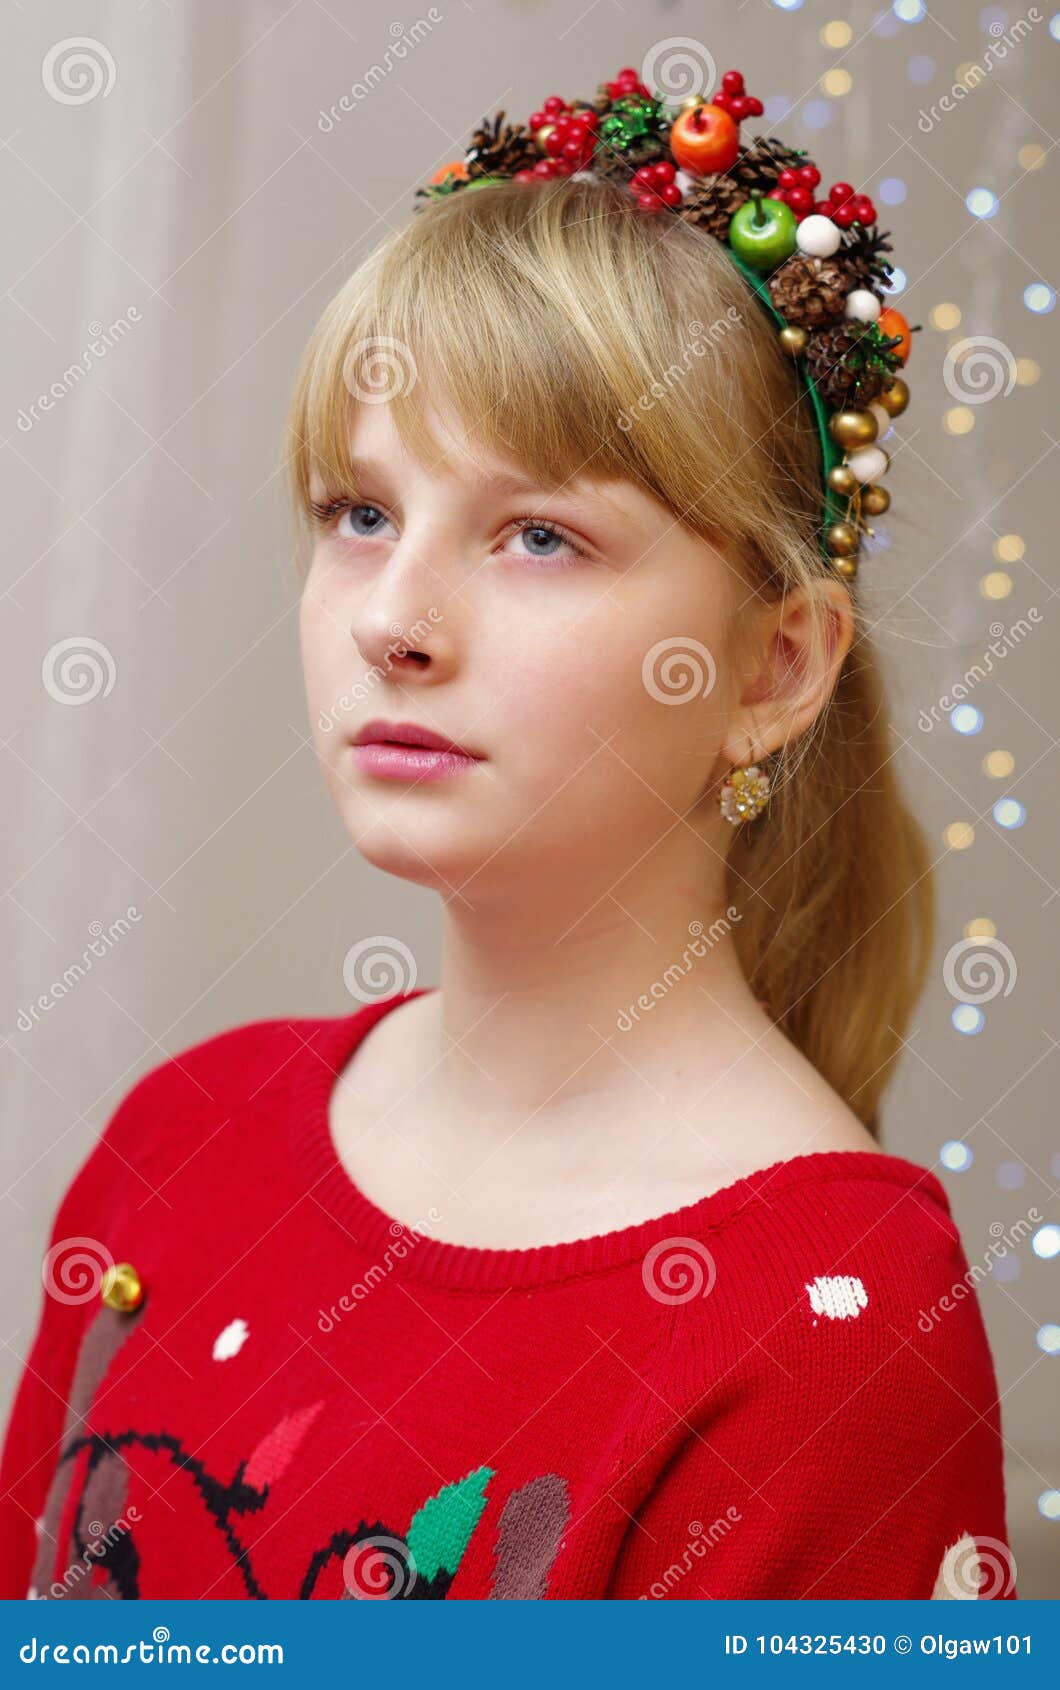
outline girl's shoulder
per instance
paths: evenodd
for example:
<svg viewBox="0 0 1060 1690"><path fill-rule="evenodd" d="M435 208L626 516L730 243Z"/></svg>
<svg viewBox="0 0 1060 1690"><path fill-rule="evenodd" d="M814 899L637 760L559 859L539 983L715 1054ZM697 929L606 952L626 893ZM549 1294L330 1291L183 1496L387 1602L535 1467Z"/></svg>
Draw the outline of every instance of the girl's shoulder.
<svg viewBox="0 0 1060 1690"><path fill-rule="evenodd" d="M96 1141L76 1172L62 1201L86 1203L102 1192L109 1203L123 1185L142 1194L146 1185L156 1190L195 1150L225 1126L250 1112L267 1112L279 1102L289 1077L291 1063L312 1046L326 1019L307 1017L276 1017L232 1026L178 1049L150 1067L122 1092Z"/></svg>

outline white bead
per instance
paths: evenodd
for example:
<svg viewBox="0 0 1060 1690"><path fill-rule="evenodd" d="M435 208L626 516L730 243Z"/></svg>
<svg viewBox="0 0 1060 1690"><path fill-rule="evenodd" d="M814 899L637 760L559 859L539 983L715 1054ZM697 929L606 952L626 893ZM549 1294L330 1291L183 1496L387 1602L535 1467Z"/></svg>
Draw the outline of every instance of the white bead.
<svg viewBox="0 0 1060 1690"><path fill-rule="evenodd" d="M847 457L847 464L861 485L877 482L885 475L889 466L888 456L879 446L868 446L854 452Z"/></svg>
<svg viewBox="0 0 1060 1690"><path fill-rule="evenodd" d="M889 413L877 402L867 407L878 423L878 439L883 440L893 426L893 420Z"/></svg>
<svg viewBox="0 0 1060 1690"><path fill-rule="evenodd" d="M875 294L866 289L855 289L847 297L845 303L845 318L864 323L871 323L877 320L881 311L881 305Z"/></svg>
<svg viewBox="0 0 1060 1690"><path fill-rule="evenodd" d="M697 179L684 170L678 170L675 175L674 179L677 186L681 189L682 193L687 193Z"/></svg>
<svg viewBox="0 0 1060 1690"><path fill-rule="evenodd" d="M796 234L796 245L805 256L830 257L838 250L841 242L840 228L829 218L820 214L812 214L803 218L798 224Z"/></svg>

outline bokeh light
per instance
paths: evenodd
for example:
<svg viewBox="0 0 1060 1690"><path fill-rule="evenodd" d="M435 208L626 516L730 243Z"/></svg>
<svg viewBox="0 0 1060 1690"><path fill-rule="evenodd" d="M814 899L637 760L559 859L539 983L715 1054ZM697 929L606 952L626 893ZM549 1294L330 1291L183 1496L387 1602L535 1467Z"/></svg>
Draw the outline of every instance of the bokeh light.
<svg viewBox="0 0 1060 1690"><path fill-rule="evenodd" d="M943 425L948 433L959 436L971 432L975 425L975 415L969 407L963 406L954 406L945 412L943 418Z"/></svg>
<svg viewBox="0 0 1060 1690"><path fill-rule="evenodd" d="M821 79L820 85L823 92L830 97L840 98L849 93L852 86L852 77L846 69L841 67L832 67Z"/></svg>
<svg viewBox="0 0 1060 1690"><path fill-rule="evenodd" d="M1016 359L1016 385L1027 386L1035 384L1040 378L1040 367L1035 360L1025 357L1021 357Z"/></svg>
<svg viewBox="0 0 1060 1690"><path fill-rule="evenodd" d="M877 196L883 204L894 205L903 203L907 196L907 185L901 178L893 177L881 179L877 191Z"/></svg>
<svg viewBox="0 0 1060 1690"><path fill-rule="evenodd" d="M940 1163L948 1170L952 1172L963 1172L970 1168L974 1159L972 1150L960 1140L950 1140L943 1144L939 1154Z"/></svg>
<svg viewBox="0 0 1060 1690"><path fill-rule="evenodd" d="M936 64L934 59L926 54L916 54L911 57L907 64L907 76L910 81L920 85L928 83L932 80L936 72Z"/></svg>
<svg viewBox="0 0 1060 1690"><path fill-rule="evenodd" d="M804 106L802 114L803 120L806 126L811 129L823 129L832 121L833 109L827 100L811 100Z"/></svg>
<svg viewBox="0 0 1060 1690"><path fill-rule="evenodd" d="M1032 1238L1032 1247L1036 1255L1043 1260L1051 1259L1060 1254L1060 1227L1053 1223L1049 1223L1038 1228Z"/></svg>
<svg viewBox="0 0 1060 1690"><path fill-rule="evenodd" d="M822 44L828 48L837 49L843 48L849 45L853 38L853 31L850 23L840 20L833 20L822 27L819 38Z"/></svg>
<svg viewBox="0 0 1060 1690"><path fill-rule="evenodd" d="M982 1010L977 1005L961 1004L955 1006L951 1014L951 1021L955 1030L963 1035L974 1036L981 1032L985 1024L985 1017Z"/></svg>
<svg viewBox="0 0 1060 1690"><path fill-rule="evenodd" d="M996 538L993 545L993 555L1000 562L1009 563L1019 561L1025 554L1025 542L1021 536L1016 534L1006 534Z"/></svg>
<svg viewBox="0 0 1060 1690"><path fill-rule="evenodd" d="M956 304L948 302L941 302L932 308L929 317L932 327L941 331L947 331L955 329L960 323L962 319L962 312Z"/></svg>
<svg viewBox="0 0 1060 1690"><path fill-rule="evenodd" d="M1003 1189L1008 1190L1019 1189L1026 1181L1026 1169L1022 1163L1015 1160L1009 1160L1000 1164L996 1171L997 1184Z"/></svg>
<svg viewBox="0 0 1060 1690"><path fill-rule="evenodd" d="M992 778L1004 779L1011 775L1015 767L1015 759L1010 752L1003 750L994 750L985 756L982 763L983 771Z"/></svg>
<svg viewBox="0 0 1060 1690"><path fill-rule="evenodd" d="M975 834L974 826L970 823L959 821L948 825L944 831L943 836L944 843L951 849L956 850L968 849L974 844Z"/></svg>
<svg viewBox="0 0 1060 1690"><path fill-rule="evenodd" d="M990 218L996 213L999 201L993 191L985 187L974 187L966 196L965 203L968 210L973 216L982 219Z"/></svg>
<svg viewBox="0 0 1060 1690"><path fill-rule="evenodd" d="M1060 1520L1060 1490L1052 1489L1047 1489L1039 1495L1037 1507L1043 1517L1049 1520Z"/></svg>
<svg viewBox="0 0 1060 1690"><path fill-rule="evenodd" d="M951 727L957 732L963 735L974 735L981 731L984 724L984 719L981 710L970 704L958 704L950 713L949 719Z"/></svg>
<svg viewBox="0 0 1060 1690"><path fill-rule="evenodd" d="M893 0L892 9L894 16L900 21L906 23L913 23L921 21L926 14L926 6L923 0Z"/></svg>
<svg viewBox="0 0 1060 1690"><path fill-rule="evenodd" d="M992 813L995 821L999 826L1009 830L1019 828L1024 824L1026 817L1025 806L1018 800L1011 797L1005 797L997 801L993 807Z"/></svg>
<svg viewBox="0 0 1060 1690"><path fill-rule="evenodd" d="M980 585L980 591L983 597L993 600L1000 600L1010 595L1013 585L1011 577L1005 571L992 571L982 578Z"/></svg>
<svg viewBox="0 0 1060 1690"><path fill-rule="evenodd" d="M1050 312L1055 308L1056 297L1053 289L1043 282L1032 282L1024 289L1023 296L1024 303L1029 310L1036 314L1045 314Z"/></svg>
<svg viewBox="0 0 1060 1690"><path fill-rule="evenodd" d="M1018 162L1023 169L1028 171L1040 168L1045 158L1045 150L1037 143L1028 143L1019 149L1017 156Z"/></svg>
<svg viewBox="0 0 1060 1690"><path fill-rule="evenodd" d="M1045 1354L1054 1355L1060 1353L1060 1326L1055 1323L1046 1323L1038 1329L1036 1336L1037 1345Z"/></svg>

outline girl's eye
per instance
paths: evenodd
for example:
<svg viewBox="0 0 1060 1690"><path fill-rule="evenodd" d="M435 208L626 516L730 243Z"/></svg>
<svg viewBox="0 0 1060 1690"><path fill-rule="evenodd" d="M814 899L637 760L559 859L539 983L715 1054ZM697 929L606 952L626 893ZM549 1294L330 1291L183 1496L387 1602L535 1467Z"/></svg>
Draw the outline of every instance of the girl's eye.
<svg viewBox="0 0 1060 1690"><path fill-rule="evenodd" d="M519 519L519 526L511 533L511 539L517 539L525 545L526 550L516 554L531 560L538 566L550 568L566 568L572 566L576 558L586 556L585 552L567 531L549 522Z"/></svg>
<svg viewBox="0 0 1060 1690"><path fill-rule="evenodd" d="M375 505L363 504L347 505L340 511L335 529L336 534L342 539L366 539L375 537L388 519Z"/></svg>

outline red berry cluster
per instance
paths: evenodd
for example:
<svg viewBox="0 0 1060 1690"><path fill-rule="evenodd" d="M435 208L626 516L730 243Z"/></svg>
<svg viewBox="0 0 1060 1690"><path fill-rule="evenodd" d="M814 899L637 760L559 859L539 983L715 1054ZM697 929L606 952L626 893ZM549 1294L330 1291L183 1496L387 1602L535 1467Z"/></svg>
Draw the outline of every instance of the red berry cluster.
<svg viewBox="0 0 1060 1690"><path fill-rule="evenodd" d="M573 108L558 95L551 95L545 100L543 108L531 114L528 126L535 135L546 125L550 127L544 142L545 156L531 169L523 169L515 173L515 180L531 180L566 176L588 167L592 160L596 143L597 111L588 107Z"/></svg>
<svg viewBox="0 0 1060 1690"><path fill-rule="evenodd" d="M815 210L814 191L821 181L820 171L810 160L800 166L781 170L775 186L767 196L781 201L789 206L798 222Z"/></svg>
<svg viewBox="0 0 1060 1690"><path fill-rule="evenodd" d="M675 179L676 171L675 165L667 160L661 160L638 169L631 178L630 189L638 206L643 210L654 211L676 207L682 204L683 194Z"/></svg>
<svg viewBox="0 0 1060 1690"><path fill-rule="evenodd" d="M605 86L612 100L634 95L644 98L652 98L649 90L640 79L637 70L628 66L621 69L614 80L605 82Z"/></svg>
<svg viewBox="0 0 1060 1690"><path fill-rule="evenodd" d="M873 224L878 216L870 198L863 194L857 194L849 183L837 182L830 188L828 198L817 202L813 209L819 214L829 217L838 227L846 229L856 222L867 226Z"/></svg>
<svg viewBox="0 0 1060 1690"><path fill-rule="evenodd" d="M764 107L760 99L746 95L743 73L730 69L723 74L720 90L712 96L711 103L728 113L738 125L745 118L763 115Z"/></svg>

